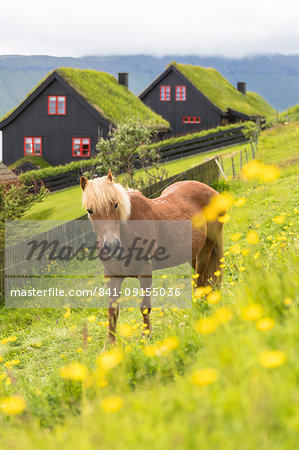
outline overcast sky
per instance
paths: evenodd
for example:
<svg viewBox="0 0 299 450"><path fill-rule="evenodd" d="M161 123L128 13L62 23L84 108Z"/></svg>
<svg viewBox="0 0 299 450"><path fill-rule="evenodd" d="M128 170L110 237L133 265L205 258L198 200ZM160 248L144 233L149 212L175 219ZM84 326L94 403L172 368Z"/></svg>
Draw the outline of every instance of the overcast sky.
<svg viewBox="0 0 299 450"><path fill-rule="evenodd" d="M46 54L58 56L72 56L146 53L161 56L167 54L221 55L235 57L259 53L281 53L290 54L299 53L299 2L295 0L251 0L247 1L225 0L121 0L52 0L47 2L32 0L9 0L1 3L0 16L0 54Z"/></svg>

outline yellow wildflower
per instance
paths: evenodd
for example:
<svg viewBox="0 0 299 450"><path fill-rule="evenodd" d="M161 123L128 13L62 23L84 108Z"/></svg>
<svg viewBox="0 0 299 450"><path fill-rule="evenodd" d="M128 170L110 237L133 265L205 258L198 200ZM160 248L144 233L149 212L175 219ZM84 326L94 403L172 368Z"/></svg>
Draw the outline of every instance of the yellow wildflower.
<svg viewBox="0 0 299 450"><path fill-rule="evenodd" d="M230 220L230 216L229 214L225 214L221 216L218 219L219 222L223 224L225 224L229 222Z"/></svg>
<svg viewBox="0 0 299 450"><path fill-rule="evenodd" d="M146 356L151 357L157 356L159 348L158 344L151 344L153 345L148 345L144 347L143 351Z"/></svg>
<svg viewBox="0 0 299 450"><path fill-rule="evenodd" d="M95 315L90 315L92 316L87 317L87 320L90 322L95 322L97 319Z"/></svg>
<svg viewBox="0 0 299 450"><path fill-rule="evenodd" d="M66 308L66 312L64 314L64 318L69 318L71 314L70 309L71 308Z"/></svg>
<svg viewBox="0 0 299 450"><path fill-rule="evenodd" d="M3 413L9 415L16 415L22 413L26 408L26 404L24 398L20 396L12 396L14 397L9 397L1 399L0 402L0 408Z"/></svg>
<svg viewBox="0 0 299 450"><path fill-rule="evenodd" d="M256 178L264 182L269 182L273 181L278 178L280 172L279 168L272 165L266 165L261 162L256 160L252 160L252 161L246 164L243 168L241 172L242 177L246 179L252 179Z"/></svg>
<svg viewBox="0 0 299 450"><path fill-rule="evenodd" d="M267 331L272 329L273 328L275 323L274 319L273 319L269 317L265 317L267 318L263 318L257 321L256 326L257 329L261 331Z"/></svg>
<svg viewBox="0 0 299 450"><path fill-rule="evenodd" d="M238 232L235 233L230 236L230 238L233 242L237 242L242 237L242 233Z"/></svg>
<svg viewBox="0 0 299 450"><path fill-rule="evenodd" d="M260 354L259 359L260 364L264 367L267 368L275 368L280 366L284 364L286 360L286 356L284 352L282 351L276 350L278 351L266 351Z"/></svg>
<svg viewBox="0 0 299 450"><path fill-rule="evenodd" d="M241 248L239 244L235 244L231 246L230 251L235 254L240 254L241 252Z"/></svg>
<svg viewBox="0 0 299 450"><path fill-rule="evenodd" d="M207 318L200 319L195 325L195 330L204 335L210 334L214 332L217 328L218 326L218 322L215 318L211 317L205 317Z"/></svg>
<svg viewBox="0 0 299 450"><path fill-rule="evenodd" d="M244 206L245 202L246 204L246 199L243 197L242 197L238 199L234 202L234 206L240 207Z"/></svg>
<svg viewBox="0 0 299 450"><path fill-rule="evenodd" d="M289 306L292 304L292 299L288 297L283 300L283 304L288 307Z"/></svg>
<svg viewBox="0 0 299 450"><path fill-rule="evenodd" d="M245 248L241 250L241 254L244 256L248 256L249 252L250 252L249 249Z"/></svg>
<svg viewBox="0 0 299 450"><path fill-rule="evenodd" d="M193 372L191 376L191 379L194 384L201 387L210 385L211 384L216 382L219 378L219 372L216 370L212 368L207 368L199 370Z"/></svg>
<svg viewBox="0 0 299 450"><path fill-rule="evenodd" d="M196 289L194 294L196 298L200 298L205 295L207 295L212 291L212 287L211 286L207 286L205 287L200 287Z"/></svg>
<svg viewBox="0 0 299 450"><path fill-rule="evenodd" d="M179 343L178 338L174 336L175 337L170 337L166 338L162 341L160 345L159 352L163 354L167 354L168 353L177 347Z"/></svg>
<svg viewBox="0 0 299 450"><path fill-rule="evenodd" d="M218 277L221 275L221 271L219 270L218 270L214 272L214 274L217 278Z"/></svg>
<svg viewBox="0 0 299 450"><path fill-rule="evenodd" d="M124 403L123 399L119 396L112 396L114 397L109 397L103 400L102 399L101 406L102 410L109 413L113 413L119 410L123 407Z"/></svg>
<svg viewBox="0 0 299 450"><path fill-rule="evenodd" d="M275 216L272 220L274 222L278 224L280 224L284 223L285 219L285 216L283 215L277 215L279 216Z"/></svg>
<svg viewBox="0 0 299 450"><path fill-rule="evenodd" d="M247 235L247 240L249 244L258 244L259 240L258 234L254 231L249 231Z"/></svg>
<svg viewBox="0 0 299 450"><path fill-rule="evenodd" d="M201 211L200 213L195 214L192 218L192 226L195 228L200 228L206 223L204 215Z"/></svg>
<svg viewBox="0 0 299 450"><path fill-rule="evenodd" d="M260 176L261 180L265 182L271 182L277 179L280 173L280 169L278 167L271 165L264 165L263 171L262 172Z"/></svg>
<svg viewBox="0 0 299 450"><path fill-rule="evenodd" d="M75 362L60 368L60 375L62 378L77 381L85 381L88 377L88 371L87 367L77 362Z"/></svg>
<svg viewBox="0 0 299 450"><path fill-rule="evenodd" d="M207 297L207 302L211 304L214 304L220 301L221 297L221 296L220 292L216 291L209 293Z"/></svg>
<svg viewBox="0 0 299 450"><path fill-rule="evenodd" d="M7 338L3 338L0 342L2 344L6 344L8 342L8 338L6 337Z"/></svg>
<svg viewBox="0 0 299 450"><path fill-rule="evenodd" d="M224 192L213 196L211 199L209 204L203 208L203 211L206 221L210 222L215 220L219 217L218 216L223 214L232 206L233 202L233 197L228 193Z"/></svg>
<svg viewBox="0 0 299 450"><path fill-rule="evenodd" d="M118 349L114 349L101 354L97 359L97 363L99 368L105 371L108 371L114 368L118 365L120 364L123 359L123 353Z"/></svg>
<svg viewBox="0 0 299 450"><path fill-rule="evenodd" d="M11 336L7 338L8 340L8 342L13 342L17 340L17 337L15 336Z"/></svg>
<svg viewBox="0 0 299 450"><path fill-rule="evenodd" d="M231 310L227 307L225 306L218 309L217 310L214 314L214 317L218 323L219 324L223 324L227 322L232 319L233 315Z"/></svg>
<svg viewBox="0 0 299 450"><path fill-rule="evenodd" d="M243 320L251 321L255 321L261 318L263 314L263 309L261 305L256 303L254 303L242 309L241 316Z"/></svg>
<svg viewBox="0 0 299 450"><path fill-rule="evenodd" d="M10 361L11 365L16 365L20 364L20 360L16 359L14 359Z"/></svg>

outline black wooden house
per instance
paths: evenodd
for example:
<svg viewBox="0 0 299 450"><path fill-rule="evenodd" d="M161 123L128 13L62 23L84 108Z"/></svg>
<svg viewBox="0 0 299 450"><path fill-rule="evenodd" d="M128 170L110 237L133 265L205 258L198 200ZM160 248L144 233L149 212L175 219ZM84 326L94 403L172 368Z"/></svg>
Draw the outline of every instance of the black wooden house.
<svg viewBox="0 0 299 450"><path fill-rule="evenodd" d="M246 93L246 82L239 83L236 90L219 72L214 69L175 63L170 64L164 72L146 89L138 96L145 104L168 121L171 127L171 132L167 135L182 135L241 121L260 119L272 113L272 107L256 93Z"/></svg>
<svg viewBox="0 0 299 450"><path fill-rule="evenodd" d="M93 156L97 141L101 136L106 137L110 128L128 117L136 117L143 122L150 120L155 122L158 128L162 130L169 130L169 124L163 119L149 109L135 96L127 89L127 74L119 74L119 82L111 75L103 72L66 68L60 68L49 74L27 97L20 105L0 120L0 129L3 135L3 161L7 166L26 156L33 156L42 157L52 165L64 164Z"/></svg>

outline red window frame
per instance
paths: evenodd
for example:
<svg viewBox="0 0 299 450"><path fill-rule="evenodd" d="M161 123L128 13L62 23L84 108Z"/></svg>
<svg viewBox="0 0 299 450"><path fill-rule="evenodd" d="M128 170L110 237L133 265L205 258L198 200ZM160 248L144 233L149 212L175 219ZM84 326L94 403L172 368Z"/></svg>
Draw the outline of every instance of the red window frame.
<svg viewBox="0 0 299 450"><path fill-rule="evenodd" d="M164 86L160 86L160 101L170 101L171 99L171 87L168 85L162 85Z"/></svg>
<svg viewBox="0 0 299 450"><path fill-rule="evenodd" d="M75 157L90 157L90 138L82 137L74 137L76 138L72 138L72 156ZM85 146L87 145L88 146L87 148L83 148L84 144ZM89 141L87 142L82 142L84 141ZM74 147L77 146L77 148ZM77 141L79 142L74 142ZM83 153L85 152L86 154Z"/></svg>
<svg viewBox="0 0 299 450"><path fill-rule="evenodd" d="M195 116L197 117L183 117L183 123L186 124L200 124L201 122L201 117Z"/></svg>
<svg viewBox="0 0 299 450"><path fill-rule="evenodd" d="M179 85L175 87L175 97L176 101L186 101L186 86L184 85Z"/></svg>
<svg viewBox="0 0 299 450"><path fill-rule="evenodd" d="M31 137L26 136L25 138L24 136L24 156L42 156L42 137L35 136ZM27 146L28 144L31 145L31 152L25 151L27 150ZM38 142L35 141L40 140L39 145L40 143L40 147L39 152L37 146Z"/></svg>
<svg viewBox="0 0 299 450"><path fill-rule="evenodd" d="M48 115L66 115L66 96L54 95L49 95L48 98ZM63 109L61 113L60 108L61 110L60 104L63 103Z"/></svg>

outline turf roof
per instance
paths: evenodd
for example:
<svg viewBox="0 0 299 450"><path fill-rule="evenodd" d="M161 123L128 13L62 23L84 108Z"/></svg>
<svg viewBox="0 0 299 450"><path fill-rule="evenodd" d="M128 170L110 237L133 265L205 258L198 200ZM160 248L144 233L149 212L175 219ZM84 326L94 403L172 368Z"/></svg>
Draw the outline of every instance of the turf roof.
<svg viewBox="0 0 299 450"><path fill-rule="evenodd" d="M42 80L38 84L27 96L27 98L54 72L59 75L72 87L95 109L106 119L110 122L116 124L127 118L135 118L144 123L148 123L152 122L160 129L170 129L169 123L159 115L150 110L145 104L125 87L119 84L115 77L107 73L86 69L59 68L50 73ZM15 111L19 107L15 108L0 119L2 121Z"/></svg>
<svg viewBox="0 0 299 450"><path fill-rule="evenodd" d="M108 120L116 124L124 120L124 118L133 117L143 122L153 121L158 126L164 128L170 128L169 123L159 115L153 112L139 99L125 87L119 84L115 77L107 73L93 70L86 70L67 68L60 68L55 71L60 75L83 97Z"/></svg>
<svg viewBox="0 0 299 450"><path fill-rule="evenodd" d="M271 105L255 92L247 92L245 95L240 92L214 68L206 68L173 62L169 65L173 65L178 70L197 88L216 106L224 112L229 108L247 115L254 116L258 115L265 116L270 116L275 112Z"/></svg>

